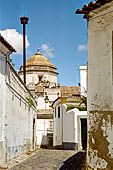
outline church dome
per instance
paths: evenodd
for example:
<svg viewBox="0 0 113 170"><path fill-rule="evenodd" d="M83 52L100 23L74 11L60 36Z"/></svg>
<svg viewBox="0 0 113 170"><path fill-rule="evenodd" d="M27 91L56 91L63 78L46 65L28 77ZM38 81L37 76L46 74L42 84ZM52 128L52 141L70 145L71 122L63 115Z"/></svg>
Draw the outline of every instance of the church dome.
<svg viewBox="0 0 113 170"><path fill-rule="evenodd" d="M37 53L29 58L26 63L26 66L47 66L55 68L57 67L53 65L48 58L47 58L40 53L39 48L38 49L38 53Z"/></svg>
<svg viewBox="0 0 113 170"><path fill-rule="evenodd" d="M53 73L58 74L56 71L57 67L56 69L56 66L53 65L48 58L44 56L40 53L39 49L38 47L38 52L34 55L29 58L26 63L26 72L35 72L33 71L38 72L48 72L48 71ZM21 65L20 69L19 74L23 74L23 65Z"/></svg>

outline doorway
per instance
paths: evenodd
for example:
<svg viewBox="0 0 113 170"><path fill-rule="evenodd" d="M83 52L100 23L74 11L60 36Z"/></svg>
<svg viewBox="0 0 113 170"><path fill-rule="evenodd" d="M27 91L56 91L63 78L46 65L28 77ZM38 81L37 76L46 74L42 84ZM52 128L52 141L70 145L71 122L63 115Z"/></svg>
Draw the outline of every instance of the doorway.
<svg viewBox="0 0 113 170"><path fill-rule="evenodd" d="M87 147L87 118L81 118L81 140L82 148L84 151Z"/></svg>

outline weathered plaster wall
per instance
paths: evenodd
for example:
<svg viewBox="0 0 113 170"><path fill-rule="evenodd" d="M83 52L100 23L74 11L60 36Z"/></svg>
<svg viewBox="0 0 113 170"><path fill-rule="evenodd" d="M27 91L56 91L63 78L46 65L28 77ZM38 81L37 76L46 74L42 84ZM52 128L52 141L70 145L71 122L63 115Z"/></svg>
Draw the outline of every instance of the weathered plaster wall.
<svg viewBox="0 0 113 170"><path fill-rule="evenodd" d="M89 18L88 25L88 103L89 125L89 131L88 154L88 163L89 169L96 170L112 170L113 168L113 112L113 58L113 33L112 35L113 29L113 1L112 1L90 13L91 18Z"/></svg>

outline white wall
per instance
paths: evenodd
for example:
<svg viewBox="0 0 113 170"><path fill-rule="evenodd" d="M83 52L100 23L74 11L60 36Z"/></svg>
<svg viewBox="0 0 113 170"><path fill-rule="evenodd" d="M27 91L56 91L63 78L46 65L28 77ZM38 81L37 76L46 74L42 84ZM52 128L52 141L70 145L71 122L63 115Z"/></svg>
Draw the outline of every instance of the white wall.
<svg viewBox="0 0 113 170"><path fill-rule="evenodd" d="M79 141L78 140L78 130L79 132L78 126L79 128L78 123L79 123L78 120L78 116L81 116L81 118L87 115L87 111L79 111L79 110L75 108L67 112L64 110L63 119L63 142L77 143L77 145ZM64 107L66 107L65 105Z"/></svg>
<svg viewBox="0 0 113 170"><path fill-rule="evenodd" d="M71 110L67 112L66 111L66 106L63 106L65 109L63 113L63 142L74 143L75 143L76 137L75 139L76 132L77 118L77 113L78 109L77 108L75 112L72 110ZM77 144L77 141L76 142Z"/></svg>
<svg viewBox="0 0 113 170"><path fill-rule="evenodd" d="M81 66L79 67L80 73L80 91L81 95L82 95L86 96L87 86L87 66Z"/></svg>
<svg viewBox="0 0 113 170"><path fill-rule="evenodd" d="M37 106L37 109L47 109L46 102L45 104L44 97L43 96L39 96L39 98L38 96L36 100L38 104Z"/></svg>
<svg viewBox="0 0 113 170"><path fill-rule="evenodd" d="M6 125L5 124L6 129L7 145L8 149L8 158L6 159L10 159L24 152L26 152L33 149L33 118L36 119L36 112L27 102L26 97L29 96L29 92L27 90L21 82L15 73L13 69L9 66L9 68L7 71L7 75L11 75L9 76L11 77L7 76L6 83L6 87L5 92L6 90L5 99L5 105ZM35 134L35 130L34 128L34 132Z"/></svg>
<svg viewBox="0 0 113 170"><path fill-rule="evenodd" d="M62 143L66 143L70 144L72 143L76 145L76 144L80 143L80 140L78 138L79 135L79 138L81 138L79 133L80 133L81 124L79 123L82 123L78 121L78 117L83 118L87 118L87 111L79 111L79 110L75 108L67 112L66 111L67 105L65 104L61 104L61 100L59 99L58 99L55 104L54 106L55 108L56 107L56 118L55 115L55 109L54 107L54 131L53 140L53 144L54 148L56 146L62 145ZM62 117L58 118L58 106L60 106L61 110L61 116ZM77 145L80 146L80 145L81 144Z"/></svg>
<svg viewBox="0 0 113 170"><path fill-rule="evenodd" d="M39 72L41 71L37 72L34 71L30 72L26 72L26 84L33 83L35 84L39 83L39 76L42 75L43 75L43 79L41 80L45 80L50 82L51 83L56 83L57 86L57 81L58 77L57 74L49 72L48 73L48 69L47 72ZM23 73L21 73L20 76L23 81Z"/></svg>
<svg viewBox="0 0 113 170"><path fill-rule="evenodd" d="M44 136L47 136L47 132L49 125L49 120L51 119L37 119L36 122L36 131L37 141L37 145L41 146L39 145L43 144L44 145L43 141L42 141Z"/></svg>
<svg viewBox="0 0 113 170"><path fill-rule="evenodd" d="M7 161L12 158L24 152L26 152L33 149L34 148L35 140L35 124L33 128L33 118L36 119L36 110L27 103L26 97L29 97L30 94L28 90L24 85L20 78L16 72L10 64L10 63L6 62L6 55L2 53L0 53L0 102L0 165L6 165ZM0 45L0 50L4 50L2 49ZM34 138L34 144L33 141L33 136ZM33 98L32 100L35 102ZM34 128L34 132L33 134L33 130Z"/></svg>
<svg viewBox="0 0 113 170"><path fill-rule="evenodd" d="M37 107L37 109L40 109L38 110L43 109L52 109L51 106L52 102L55 101L58 97L58 92L60 97L60 88L45 88L43 89L44 91L44 95L42 96L37 97L39 96L37 96L36 100L38 104ZM46 98L46 93L47 95L49 100L46 104L45 101L44 99Z"/></svg>
<svg viewBox="0 0 113 170"><path fill-rule="evenodd" d="M0 52L0 95L1 93L0 97L1 95L0 100L0 140L1 142L4 138L4 126L3 128L4 123L4 119L5 105L5 86L6 88L5 79L5 64L4 59L5 61L5 55L4 57L3 53Z"/></svg>
<svg viewBox="0 0 113 170"><path fill-rule="evenodd" d="M61 146L63 141L62 130L62 120L63 122L62 117L62 105L60 104L56 106L56 118L55 115L55 109L54 112L54 126L53 141L53 146L60 145ZM60 118L58 118L58 108L60 105Z"/></svg>

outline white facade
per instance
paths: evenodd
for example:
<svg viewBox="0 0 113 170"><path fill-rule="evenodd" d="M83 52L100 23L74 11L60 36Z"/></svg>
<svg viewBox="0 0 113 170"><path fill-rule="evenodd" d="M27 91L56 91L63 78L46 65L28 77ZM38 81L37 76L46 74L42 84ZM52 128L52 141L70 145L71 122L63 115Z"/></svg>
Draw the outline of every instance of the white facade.
<svg viewBox="0 0 113 170"><path fill-rule="evenodd" d="M26 99L27 96L28 98L30 94L28 90L23 83L17 73L8 61L8 57L11 52L10 47L11 49L10 45L0 36L0 95L0 146L0 165L2 166L6 166L9 159L11 159L21 154L22 153L29 151L35 148L35 130L36 110L32 107L31 107ZM2 38L2 42L1 43L1 38ZM32 100L35 102L33 98Z"/></svg>
<svg viewBox="0 0 113 170"><path fill-rule="evenodd" d="M28 85L32 83L33 85L34 83L34 85L39 83L39 77L42 76L43 76L42 81L49 81L51 84L51 86L55 85L54 86L56 85L56 87L58 82L57 81L58 78L56 74L48 72L44 72L42 71L38 72L32 71L34 72L27 72L26 77L26 84ZM21 79L23 80L23 74L20 74Z"/></svg>
<svg viewBox="0 0 113 170"><path fill-rule="evenodd" d="M48 146L49 145L48 136L47 137L48 133L48 132L52 133L54 132L50 130L53 130L53 127L49 126L51 125L51 121L53 125L53 119L37 119L36 122L36 129L37 143L38 146L43 146L41 147L46 146Z"/></svg>
<svg viewBox="0 0 113 170"><path fill-rule="evenodd" d="M43 141L47 142L47 146L48 144L48 139L47 135L51 119L53 120L53 110L51 107L52 102L58 97L59 88L57 88L58 80L58 73L56 72L57 68L44 56L40 53L39 49L38 48L38 52L29 58L26 63L26 82L27 86L35 98L35 99L37 103L37 110L38 110L37 114L36 129L37 141L37 145L40 146L42 145ZM21 66L20 69L19 74L22 79L23 79L23 66ZM45 139L46 137L46 140L42 140ZM47 97L47 101L46 99Z"/></svg>
<svg viewBox="0 0 113 170"><path fill-rule="evenodd" d="M81 123L81 119L85 119L87 123L87 111L80 111L77 109L76 108L66 112L67 106L67 104L63 104L61 101L61 99L57 99L53 106L54 108L54 125L53 142L53 147L57 148L66 149L82 149L81 132L82 125ZM87 127L84 128L86 128L86 132L85 132L87 135Z"/></svg>
<svg viewBox="0 0 113 170"><path fill-rule="evenodd" d="M81 66L79 67L80 73L80 91L81 95L86 96L87 92L87 66Z"/></svg>

